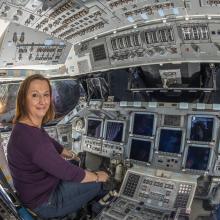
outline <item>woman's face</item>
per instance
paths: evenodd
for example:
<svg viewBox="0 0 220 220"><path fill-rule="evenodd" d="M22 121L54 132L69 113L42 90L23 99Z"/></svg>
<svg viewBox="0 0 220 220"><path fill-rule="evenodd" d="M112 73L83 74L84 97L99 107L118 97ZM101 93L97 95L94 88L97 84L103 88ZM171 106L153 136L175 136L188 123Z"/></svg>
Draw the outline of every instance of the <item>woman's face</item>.
<svg viewBox="0 0 220 220"><path fill-rule="evenodd" d="M42 121L43 118L47 112L50 106L51 98L50 90L47 81L43 80L33 80L30 84L27 94L26 100L28 115L33 119Z"/></svg>

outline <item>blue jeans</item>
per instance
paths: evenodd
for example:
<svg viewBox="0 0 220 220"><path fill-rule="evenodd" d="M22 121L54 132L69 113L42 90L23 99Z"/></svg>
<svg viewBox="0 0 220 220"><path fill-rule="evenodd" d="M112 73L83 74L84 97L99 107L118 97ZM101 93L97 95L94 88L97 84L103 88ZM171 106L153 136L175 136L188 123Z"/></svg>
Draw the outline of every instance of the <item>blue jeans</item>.
<svg viewBox="0 0 220 220"><path fill-rule="evenodd" d="M98 195L101 191L101 183L97 183L93 182L89 183L77 183L69 181L61 181L55 190L51 195L49 198L48 202L47 202L36 208L33 211L43 218L63 217L65 215L73 213L77 211L83 206Z"/></svg>
<svg viewBox="0 0 220 220"><path fill-rule="evenodd" d="M215 219L214 217L213 220L219 220L220 218L220 205L218 205L216 212L214 214Z"/></svg>

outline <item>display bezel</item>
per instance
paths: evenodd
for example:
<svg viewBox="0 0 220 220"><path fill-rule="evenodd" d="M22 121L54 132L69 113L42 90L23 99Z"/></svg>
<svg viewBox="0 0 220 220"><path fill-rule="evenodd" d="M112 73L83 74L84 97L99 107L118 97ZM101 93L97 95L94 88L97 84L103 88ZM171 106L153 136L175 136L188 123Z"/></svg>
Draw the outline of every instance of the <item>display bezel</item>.
<svg viewBox="0 0 220 220"><path fill-rule="evenodd" d="M161 123L163 127L170 127L168 126L177 127L183 127L184 125L184 115L176 114L172 114L174 115L167 113L165 114L163 114L162 117L162 123ZM171 125L165 124L165 117L168 115L175 116L179 116L180 118L180 125Z"/></svg>
<svg viewBox="0 0 220 220"><path fill-rule="evenodd" d="M157 115L156 113L148 112L133 112L131 115L131 120L129 131L132 136L138 137L153 138L155 136L156 132L157 119ZM134 125L135 115L138 115L136 114L145 115L153 115L154 117L152 132L152 136L142 135L134 134Z"/></svg>
<svg viewBox="0 0 220 220"><path fill-rule="evenodd" d="M200 174L201 173L206 173L210 171L211 169L212 161L214 156L214 152L212 147L208 145L192 144L187 144L186 148L185 146L185 150L184 154L182 168L183 166L183 171L187 171ZM206 170L202 170L192 169L186 168L187 157L188 155L189 147L207 148L209 148L210 149L210 153L208 161L207 168Z"/></svg>
<svg viewBox="0 0 220 220"><path fill-rule="evenodd" d="M143 165L146 166L151 164L153 157L153 150L154 152L153 146L153 142L152 140L138 137L129 137L128 144L128 157L130 161L134 163L139 165ZM149 158L148 162L140 161L133 159L130 158L131 150L132 139L133 140L137 140L149 142L151 143L151 147L150 151Z"/></svg>
<svg viewBox="0 0 220 220"><path fill-rule="evenodd" d="M126 121L125 123L125 121L115 120L111 120L107 119L109 120L105 120L104 125L103 138L104 142L113 143L118 143L116 144L124 143L125 139ZM115 141L111 141L106 139L107 135L107 126L108 122L122 123L123 125L122 141L120 142Z"/></svg>
<svg viewBox="0 0 220 220"><path fill-rule="evenodd" d="M85 133L87 137L100 140L102 138L103 134L103 119L101 119L93 117L88 117L86 120L86 128ZM101 127L100 134L99 138L90 136L88 136L88 122L89 120L98 121L102 122L101 123Z"/></svg>
<svg viewBox="0 0 220 220"><path fill-rule="evenodd" d="M155 143L155 147L156 151L160 153L160 154L167 155L182 155L183 153L185 142L185 129L181 128L165 127L161 127L157 129L157 133ZM179 153L166 152L162 151L159 150L159 146L160 140L161 130L164 130L162 129L177 131L182 131L181 145L180 148Z"/></svg>
<svg viewBox="0 0 220 220"><path fill-rule="evenodd" d="M212 115L201 115L197 114L195 115L191 115L188 117L187 128L187 141L188 143L203 144L208 144L214 142L216 142L217 138L217 131L218 125L218 121L216 117ZM212 133L212 137L210 142L200 141L190 140L192 123L192 119L193 117L210 118L214 119L213 120L213 126Z"/></svg>

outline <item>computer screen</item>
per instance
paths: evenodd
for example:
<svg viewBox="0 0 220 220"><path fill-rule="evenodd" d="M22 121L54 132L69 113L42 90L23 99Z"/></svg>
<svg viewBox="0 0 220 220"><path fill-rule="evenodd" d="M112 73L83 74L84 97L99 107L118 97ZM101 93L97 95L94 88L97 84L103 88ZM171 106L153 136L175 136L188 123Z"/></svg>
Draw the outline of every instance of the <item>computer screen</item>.
<svg viewBox="0 0 220 220"><path fill-rule="evenodd" d="M145 140L141 139L134 139L134 137L131 141L130 150L130 159L142 162L149 162L151 149L151 145L152 145L150 141Z"/></svg>
<svg viewBox="0 0 220 220"><path fill-rule="evenodd" d="M183 131L181 130L177 130L165 128L163 128L160 130L159 139L158 151L170 153L176 153L176 154L180 153L181 149Z"/></svg>
<svg viewBox="0 0 220 220"><path fill-rule="evenodd" d="M139 113L135 113L134 115L133 128L133 132L131 132L135 135L150 136L154 135L153 134L154 122L154 114L147 114Z"/></svg>
<svg viewBox="0 0 220 220"><path fill-rule="evenodd" d="M105 134L106 140L116 142L121 142L123 141L123 137L124 123L122 122L111 121L107 121L106 132L106 136Z"/></svg>
<svg viewBox="0 0 220 220"><path fill-rule="evenodd" d="M100 138L101 136L102 120L94 119L88 119L87 132L87 136L95 138Z"/></svg>
<svg viewBox="0 0 220 220"><path fill-rule="evenodd" d="M188 151L186 159L185 167L186 169L201 170L207 170L208 167L211 150L209 147L203 147L193 146L193 145L188 147Z"/></svg>
<svg viewBox="0 0 220 220"><path fill-rule="evenodd" d="M208 142L212 141L213 137L213 130L214 122L214 118L210 117L193 116L192 118L191 116L191 123L190 136L190 140L193 141Z"/></svg>

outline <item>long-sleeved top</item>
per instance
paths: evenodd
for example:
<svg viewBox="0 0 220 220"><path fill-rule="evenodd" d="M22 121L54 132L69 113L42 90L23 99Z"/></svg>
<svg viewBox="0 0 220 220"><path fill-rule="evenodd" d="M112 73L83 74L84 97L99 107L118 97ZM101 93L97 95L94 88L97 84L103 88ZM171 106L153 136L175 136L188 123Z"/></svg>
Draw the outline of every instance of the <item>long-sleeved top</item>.
<svg viewBox="0 0 220 220"><path fill-rule="evenodd" d="M46 202L47 202L50 195L57 186L61 180L81 182L85 176L85 171L82 169L64 160L60 155L63 149L63 148L60 144L50 137L44 129L31 126L21 123L17 123L13 128L8 145L8 161L15 188L22 203L27 207L33 209Z"/></svg>

